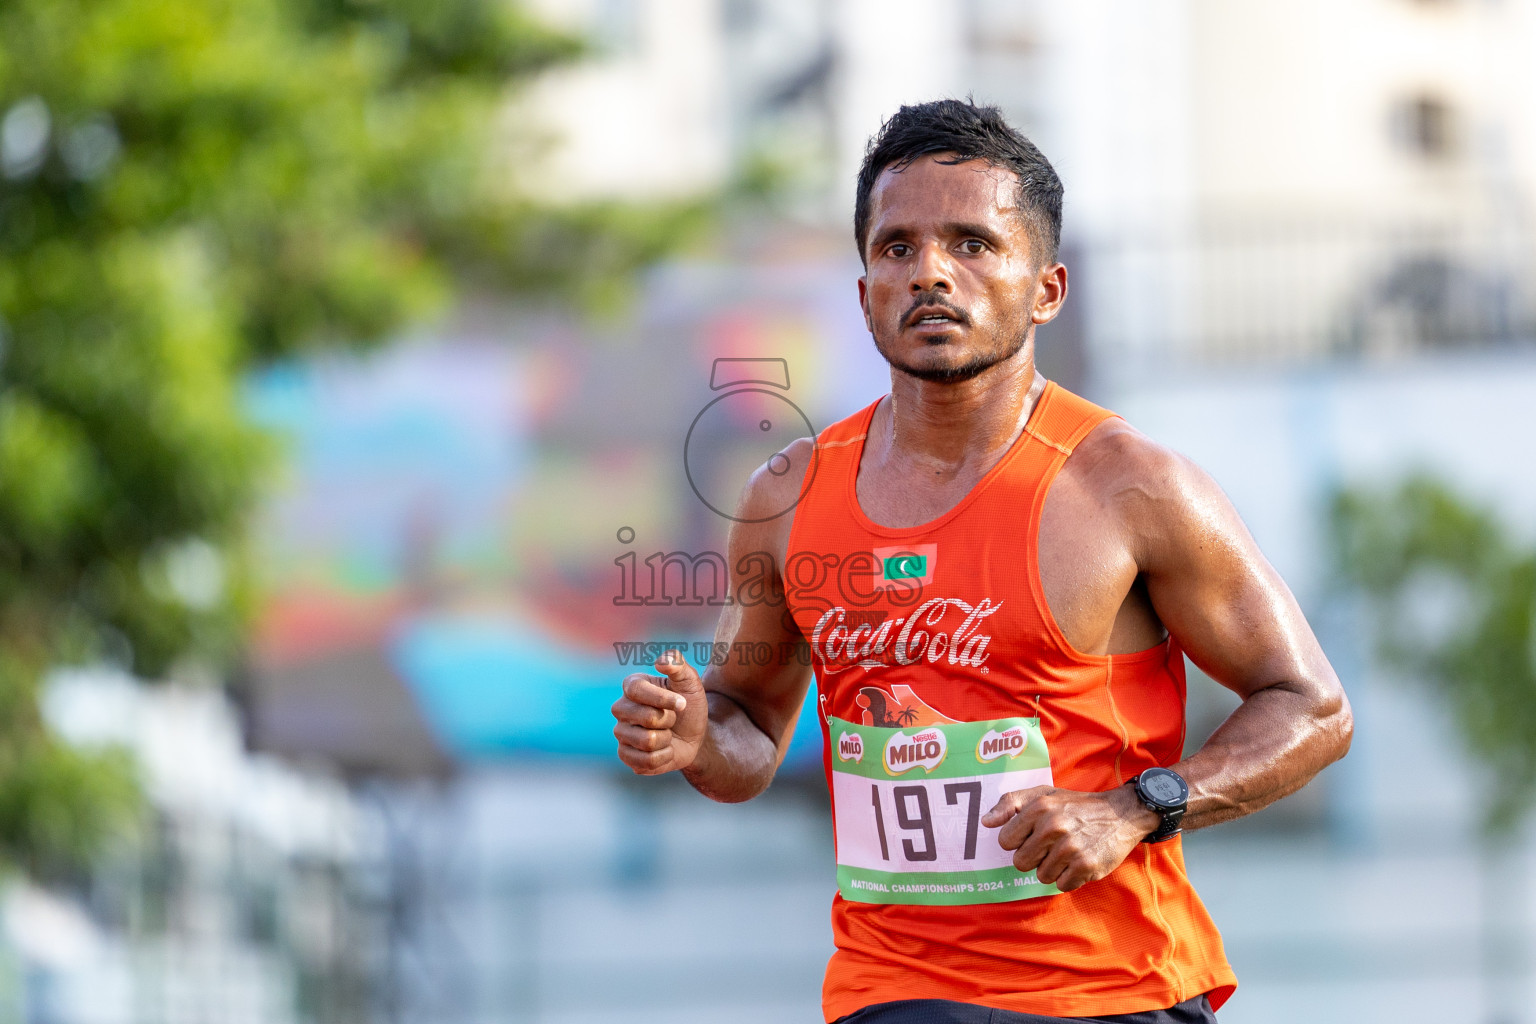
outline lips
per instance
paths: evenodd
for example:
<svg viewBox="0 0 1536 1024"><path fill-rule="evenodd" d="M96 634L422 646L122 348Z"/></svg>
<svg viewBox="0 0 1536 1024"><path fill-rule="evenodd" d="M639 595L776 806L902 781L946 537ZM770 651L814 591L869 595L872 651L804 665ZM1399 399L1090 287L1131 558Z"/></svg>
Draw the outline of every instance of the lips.
<svg viewBox="0 0 1536 1024"><path fill-rule="evenodd" d="M930 326L939 326L951 324L964 324L964 316L957 311L942 307L931 305L925 305L911 311L905 319L905 325L909 327Z"/></svg>

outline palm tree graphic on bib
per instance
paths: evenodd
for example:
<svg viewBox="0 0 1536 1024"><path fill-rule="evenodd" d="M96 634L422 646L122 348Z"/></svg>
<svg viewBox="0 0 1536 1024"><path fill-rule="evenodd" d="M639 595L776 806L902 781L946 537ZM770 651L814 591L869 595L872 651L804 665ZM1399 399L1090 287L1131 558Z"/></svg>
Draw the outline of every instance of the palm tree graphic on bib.
<svg viewBox="0 0 1536 1024"><path fill-rule="evenodd" d="M862 709L862 724L890 728L902 728L952 723L957 722L923 702L908 685L896 684L888 690L871 686L862 687L854 700Z"/></svg>

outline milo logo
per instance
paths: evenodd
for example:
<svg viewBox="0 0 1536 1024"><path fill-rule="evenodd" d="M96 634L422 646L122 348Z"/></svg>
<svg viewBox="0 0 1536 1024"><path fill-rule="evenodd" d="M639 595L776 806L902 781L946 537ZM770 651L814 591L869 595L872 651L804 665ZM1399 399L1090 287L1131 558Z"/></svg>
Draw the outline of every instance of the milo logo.
<svg viewBox="0 0 1536 1024"><path fill-rule="evenodd" d="M884 768L889 775L899 775L919 766L931 773L943 760L947 752L947 740L943 731L933 728L918 731L910 736L899 730L887 741L884 751Z"/></svg>
<svg viewBox="0 0 1536 1024"><path fill-rule="evenodd" d="M838 756L843 761L853 761L857 763L861 762L864 753L862 736L856 733L849 733L845 731L840 736L838 742Z"/></svg>
<svg viewBox="0 0 1536 1024"><path fill-rule="evenodd" d="M1001 732L989 729L978 743L976 754L978 761L986 763L1003 756L1016 757L1024 751L1027 741L1027 735L1023 726L1014 726Z"/></svg>

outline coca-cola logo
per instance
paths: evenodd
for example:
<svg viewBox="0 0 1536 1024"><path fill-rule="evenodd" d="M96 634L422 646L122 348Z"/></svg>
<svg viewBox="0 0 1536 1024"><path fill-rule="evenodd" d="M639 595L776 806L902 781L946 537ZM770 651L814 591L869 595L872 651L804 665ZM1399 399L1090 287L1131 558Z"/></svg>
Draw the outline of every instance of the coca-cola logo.
<svg viewBox="0 0 1536 1024"><path fill-rule="evenodd" d="M919 767L930 773L942 762L947 752L947 739L942 729L930 728L909 735L900 729L888 739L884 751L884 767L888 774L895 776Z"/></svg>
<svg viewBox="0 0 1536 1024"><path fill-rule="evenodd" d="M886 618L879 622L851 621L848 610L840 605L823 612L811 634L811 651L828 672L836 672L855 667L872 668L944 661L953 666L984 669L992 636L981 631L984 621L1002 607L984 598L974 605L959 598L932 598L919 605L911 616Z"/></svg>

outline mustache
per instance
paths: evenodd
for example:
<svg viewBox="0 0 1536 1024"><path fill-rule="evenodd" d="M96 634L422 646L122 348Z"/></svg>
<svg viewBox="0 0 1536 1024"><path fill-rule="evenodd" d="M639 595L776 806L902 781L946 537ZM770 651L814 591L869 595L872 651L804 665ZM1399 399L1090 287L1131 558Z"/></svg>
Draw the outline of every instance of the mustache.
<svg viewBox="0 0 1536 1024"><path fill-rule="evenodd" d="M917 294L907 313L903 315L902 322L903 326L912 326L918 318L918 310L928 307L939 307L954 317L958 323L969 327L971 321L969 315L962 309L952 304L938 291L926 291Z"/></svg>

